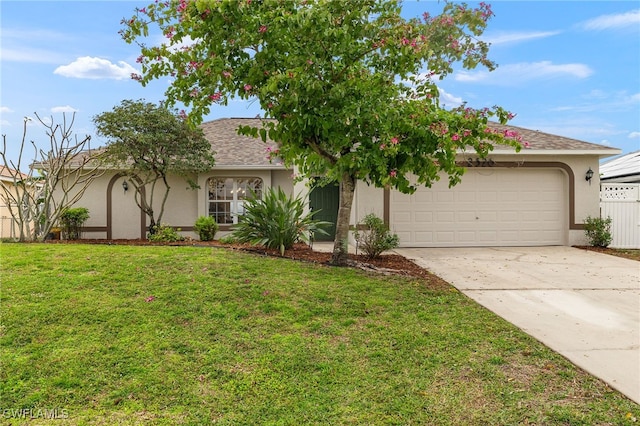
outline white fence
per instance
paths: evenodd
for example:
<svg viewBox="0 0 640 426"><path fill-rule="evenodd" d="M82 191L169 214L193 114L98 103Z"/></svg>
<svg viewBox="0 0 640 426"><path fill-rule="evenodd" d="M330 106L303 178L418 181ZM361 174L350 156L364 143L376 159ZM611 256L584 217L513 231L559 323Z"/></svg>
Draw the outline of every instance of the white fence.
<svg viewBox="0 0 640 426"><path fill-rule="evenodd" d="M611 183L601 184L600 199L601 217L605 218L612 217L612 242L610 247L617 248L625 248L640 249L640 184Z"/></svg>

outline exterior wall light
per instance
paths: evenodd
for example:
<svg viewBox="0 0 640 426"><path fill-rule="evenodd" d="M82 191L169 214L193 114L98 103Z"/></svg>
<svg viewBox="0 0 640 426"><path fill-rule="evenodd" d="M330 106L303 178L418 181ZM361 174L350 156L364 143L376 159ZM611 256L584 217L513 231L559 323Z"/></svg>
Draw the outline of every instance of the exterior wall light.
<svg viewBox="0 0 640 426"><path fill-rule="evenodd" d="M122 186L125 192L127 192L129 188L128 183L125 179L122 184Z"/></svg>
<svg viewBox="0 0 640 426"><path fill-rule="evenodd" d="M585 180L589 182L589 184L591 184L591 180L594 174L594 173L590 166L587 172L586 171Z"/></svg>

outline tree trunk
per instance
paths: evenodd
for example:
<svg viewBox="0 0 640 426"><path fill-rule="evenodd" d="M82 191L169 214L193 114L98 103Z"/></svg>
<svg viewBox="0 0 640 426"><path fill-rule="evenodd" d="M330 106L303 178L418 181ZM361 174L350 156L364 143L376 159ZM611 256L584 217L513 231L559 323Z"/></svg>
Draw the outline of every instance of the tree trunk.
<svg viewBox="0 0 640 426"><path fill-rule="evenodd" d="M350 174L345 172L340 183L339 206L337 219L333 253L332 255L331 264L337 266L345 266L348 259L348 241L349 225L354 195L356 181L355 177Z"/></svg>

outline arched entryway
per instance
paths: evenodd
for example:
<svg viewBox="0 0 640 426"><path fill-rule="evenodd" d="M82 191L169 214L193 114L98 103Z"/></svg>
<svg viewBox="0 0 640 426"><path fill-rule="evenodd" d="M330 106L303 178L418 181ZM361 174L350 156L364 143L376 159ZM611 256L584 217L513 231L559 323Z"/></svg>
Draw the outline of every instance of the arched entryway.
<svg viewBox="0 0 640 426"><path fill-rule="evenodd" d="M107 193L107 239L146 239L146 218L144 214L135 202L134 195L135 190L130 182L128 177L118 174L113 177L108 184Z"/></svg>

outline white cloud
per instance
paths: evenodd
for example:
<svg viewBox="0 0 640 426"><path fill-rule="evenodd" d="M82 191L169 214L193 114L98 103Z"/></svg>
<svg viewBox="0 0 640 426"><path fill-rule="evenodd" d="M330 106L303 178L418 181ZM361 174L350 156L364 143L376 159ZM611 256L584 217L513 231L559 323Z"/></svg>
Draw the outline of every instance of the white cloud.
<svg viewBox="0 0 640 426"><path fill-rule="evenodd" d="M132 73L138 73L140 72L124 61L120 61L116 64L101 58L85 56L77 59L73 62L67 65L60 66L55 69L54 73L65 77L87 79L115 79L117 80L130 79Z"/></svg>
<svg viewBox="0 0 640 426"><path fill-rule="evenodd" d="M455 96L447 92L441 88L438 88L439 92L440 102L442 106L453 108L460 106L463 102L463 99Z"/></svg>
<svg viewBox="0 0 640 426"><path fill-rule="evenodd" d="M41 49L24 47L24 48L15 49L9 48L4 48L0 50L0 60L3 61L17 62L38 63L58 63L62 60L62 56L55 52L45 49Z"/></svg>
<svg viewBox="0 0 640 426"><path fill-rule="evenodd" d="M65 106L58 106L51 108L51 112L54 113L72 113L80 111L68 105Z"/></svg>
<svg viewBox="0 0 640 426"><path fill-rule="evenodd" d="M0 106L0 113L10 113L14 111L8 107L2 106Z"/></svg>
<svg viewBox="0 0 640 426"><path fill-rule="evenodd" d="M538 31L536 32L500 32L488 35L483 38L484 41L493 45L524 42L532 40L550 37L561 33L558 31Z"/></svg>
<svg viewBox="0 0 640 426"><path fill-rule="evenodd" d="M621 14L603 15L587 21L581 24L584 29L591 30L596 30L617 29L629 27L637 28L638 24L640 24L640 9Z"/></svg>
<svg viewBox="0 0 640 426"><path fill-rule="evenodd" d="M583 113L599 111L600 112L631 112L637 110L637 105L640 101L640 93L630 95L625 91L607 92L599 90L593 90L587 94L581 97L587 100L583 103L570 105L560 105L551 109L551 111L561 112L566 111Z"/></svg>
<svg viewBox="0 0 640 426"><path fill-rule="evenodd" d="M65 60L60 48L53 48L54 45L60 46L64 46L72 42L72 39L65 35L57 32L39 29L26 29L2 28L2 49L0 49L0 60L5 61L35 63L59 63Z"/></svg>
<svg viewBox="0 0 640 426"><path fill-rule="evenodd" d="M580 63L560 64L554 64L549 61L542 61L531 63L519 63L502 66L491 72L487 71L478 71L474 72L462 71L455 74L454 79L461 82L480 83L507 85L515 85L525 82L538 79L548 79L568 76L578 78L588 78L593 72L588 66Z"/></svg>
<svg viewBox="0 0 640 426"><path fill-rule="evenodd" d="M633 139L640 138L640 132L636 131L629 133L628 138Z"/></svg>

